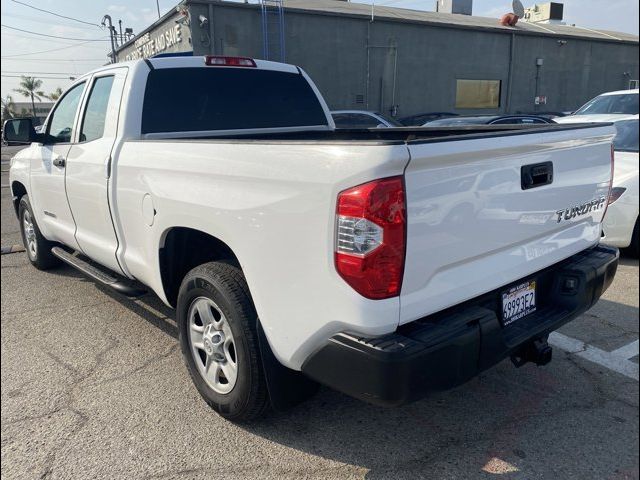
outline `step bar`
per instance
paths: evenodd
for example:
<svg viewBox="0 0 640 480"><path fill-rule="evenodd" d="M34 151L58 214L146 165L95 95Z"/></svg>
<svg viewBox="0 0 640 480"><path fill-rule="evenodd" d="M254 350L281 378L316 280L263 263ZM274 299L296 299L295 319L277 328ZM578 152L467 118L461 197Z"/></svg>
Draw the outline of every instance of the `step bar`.
<svg viewBox="0 0 640 480"><path fill-rule="evenodd" d="M66 250L61 247L56 246L51 249L52 254L64 262L73 267L92 279L128 297L138 297L147 293L146 290L136 285L134 281L125 278L113 272L107 271L103 268L99 267L88 261L83 260L77 255Z"/></svg>

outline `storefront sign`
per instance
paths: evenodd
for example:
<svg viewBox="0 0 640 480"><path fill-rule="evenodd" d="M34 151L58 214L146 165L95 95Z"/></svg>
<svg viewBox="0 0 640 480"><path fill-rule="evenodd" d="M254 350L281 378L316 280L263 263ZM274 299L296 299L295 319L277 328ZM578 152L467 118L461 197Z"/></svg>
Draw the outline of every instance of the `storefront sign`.
<svg viewBox="0 0 640 480"><path fill-rule="evenodd" d="M177 23L156 34L148 32L135 39L133 50L128 53L125 57L125 61L151 57L161 53L182 42L181 24Z"/></svg>

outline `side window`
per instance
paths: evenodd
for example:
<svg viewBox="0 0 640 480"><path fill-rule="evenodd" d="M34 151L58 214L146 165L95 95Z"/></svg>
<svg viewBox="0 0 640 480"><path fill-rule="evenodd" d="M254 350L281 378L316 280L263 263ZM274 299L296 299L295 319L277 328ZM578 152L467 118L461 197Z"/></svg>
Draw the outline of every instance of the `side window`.
<svg viewBox="0 0 640 480"><path fill-rule="evenodd" d="M63 98L59 101L48 122L48 130L49 140L53 143L66 143L71 141L73 130L74 121L82 93L84 89L85 83L84 82L75 86L65 94Z"/></svg>
<svg viewBox="0 0 640 480"><path fill-rule="evenodd" d="M87 101L79 137L80 142L89 142L101 138L104 133L105 124L109 100L114 78L114 76L98 77L93 84Z"/></svg>
<svg viewBox="0 0 640 480"><path fill-rule="evenodd" d="M535 118L523 118L521 123L524 124L544 124L545 122L543 120Z"/></svg>
<svg viewBox="0 0 640 480"><path fill-rule="evenodd" d="M332 115L337 128L354 129L371 128L375 128L382 122L370 115L358 113L344 113L340 114L334 114Z"/></svg>
<svg viewBox="0 0 640 480"><path fill-rule="evenodd" d="M522 119L516 118L505 118L507 119L502 119L495 121L491 122L492 125L508 125L523 124Z"/></svg>
<svg viewBox="0 0 640 480"><path fill-rule="evenodd" d="M336 126L336 128L349 128L350 124L349 119L347 114L332 114L333 119Z"/></svg>
<svg viewBox="0 0 640 480"><path fill-rule="evenodd" d="M361 114L354 115L356 124L358 128L374 128L378 126L382 122L375 118L369 115Z"/></svg>

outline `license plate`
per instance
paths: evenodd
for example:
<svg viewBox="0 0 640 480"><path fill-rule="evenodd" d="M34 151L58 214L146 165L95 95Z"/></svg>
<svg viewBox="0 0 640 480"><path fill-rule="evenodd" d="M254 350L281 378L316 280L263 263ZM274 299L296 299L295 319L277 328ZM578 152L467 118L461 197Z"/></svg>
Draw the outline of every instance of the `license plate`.
<svg viewBox="0 0 640 480"><path fill-rule="evenodd" d="M513 287L502 294L502 305L503 313L502 318L504 327L532 313L536 310L536 281L529 281Z"/></svg>

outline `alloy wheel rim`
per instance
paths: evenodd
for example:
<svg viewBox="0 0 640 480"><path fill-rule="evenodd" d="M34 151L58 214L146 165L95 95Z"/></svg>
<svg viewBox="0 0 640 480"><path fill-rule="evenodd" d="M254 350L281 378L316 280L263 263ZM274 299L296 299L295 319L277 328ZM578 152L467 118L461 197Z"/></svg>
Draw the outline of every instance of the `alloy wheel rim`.
<svg viewBox="0 0 640 480"><path fill-rule="evenodd" d="M29 211L25 209L23 217L23 229L26 246L29 257L34 261L37 257L37 246L35 230L34 224Z"/></svg>
<svg viewBox="0 0 640 480"><path fill-rule="evenodd" d="M236 346L234 337L227 318L217 304L212 300L206 297L198 297L190 305L188 315L188 330L192 356L195 364L200 374L211 389L220 394L227 394L233 389L237 381L238 371Z"/></svg>

